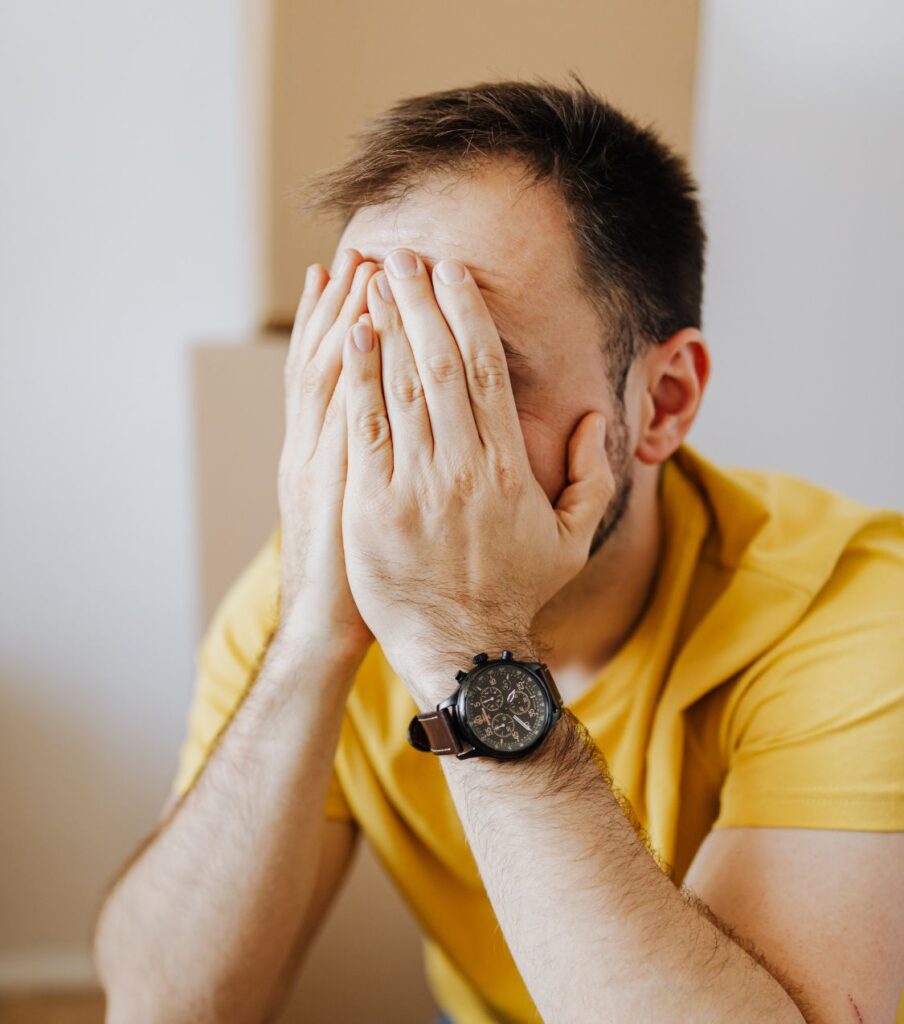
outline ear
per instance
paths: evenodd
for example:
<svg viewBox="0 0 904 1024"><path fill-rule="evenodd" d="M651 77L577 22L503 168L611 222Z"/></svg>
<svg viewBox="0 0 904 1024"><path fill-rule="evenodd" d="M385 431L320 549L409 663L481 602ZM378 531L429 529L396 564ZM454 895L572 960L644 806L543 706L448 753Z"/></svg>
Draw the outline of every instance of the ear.
<svg viewBox="0 0 904 1024"><path fill-rule="evenodd" d="M641 462L652 465L663 462L677 450L696 418L710 371L710 356L704 339L696 328L684 328L650 350L642 359L642 371L645 389L641 427L635 455Z"/></svg>

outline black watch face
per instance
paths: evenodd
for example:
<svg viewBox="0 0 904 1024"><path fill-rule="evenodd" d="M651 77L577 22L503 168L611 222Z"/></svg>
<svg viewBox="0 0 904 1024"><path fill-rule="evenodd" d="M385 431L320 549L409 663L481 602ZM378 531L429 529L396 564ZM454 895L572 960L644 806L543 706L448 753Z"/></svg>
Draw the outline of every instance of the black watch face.
<svg viewBox="0 0 904 1024"><path fill-rule="evenodd" d="M550 703L545 689L533 673L519 666L494 661L474 674L464 685L459 704L459 714L479 742L492 750L502 753L515 753L530 747L543 735L550 710Z"/></svg>

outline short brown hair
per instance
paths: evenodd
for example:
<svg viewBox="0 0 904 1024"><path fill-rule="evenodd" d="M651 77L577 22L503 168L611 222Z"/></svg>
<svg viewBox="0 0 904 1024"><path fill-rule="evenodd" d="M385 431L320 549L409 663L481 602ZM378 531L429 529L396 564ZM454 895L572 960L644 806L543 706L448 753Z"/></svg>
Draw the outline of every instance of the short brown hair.
<svg viewBox="0 0 904 1024"><path fill-rule="evenodd" d="M493 156L514 156L524 165L529 183L550 182L564 198L577 243L579 271L608 335L603 342L616 395L622 399L626 376L633 359L647 345L661 342L683 327L701 326L705 235L694 182L684 160L660 140L651 127L641 126L592 92L575 73L572 86L561 88L542 80L490 82L403 99L374 119L357 134L355 152L343 165L313 175L300 189L305 210L341 215L345 224L358 209L401 199L433 172L466 171Z"/></svg>

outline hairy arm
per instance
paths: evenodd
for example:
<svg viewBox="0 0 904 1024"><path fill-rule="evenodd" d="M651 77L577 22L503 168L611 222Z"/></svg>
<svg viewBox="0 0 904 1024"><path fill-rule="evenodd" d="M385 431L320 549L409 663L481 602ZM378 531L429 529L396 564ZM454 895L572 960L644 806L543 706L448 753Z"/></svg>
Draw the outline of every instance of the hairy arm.
<svg viewBox="0 0 904 1024"><path fill-rule="evenodd" d="M487 891L516 964L546 1024L610 1021L662 1020L799 1022L807 1017L798 993L759 954L728 931L698 898L677 888L663 871L612 789L603 757L579 720L567 711L538 750L516 762L441 757L447 780Z"/></svg>
<svg viewBox="0 0 904 1024"><path fill-rule="evenodd" d="M301 637L277 632L255 681L194 786L173 808L125 868L107 896L96 927L95 958L107 994L109 1022L203 1021L256 1022L264 1019L280 1000L310 930L306 926L319 879L332 868L319 864L321 851L333 851L346 861L352 845L354 824L348 824L349 837L340 843L334 831L347 826L324 821L323 811L344 705L356 665L339 657L330 662ZM323 841L327 826L334 829L330 842Z"/></svg>

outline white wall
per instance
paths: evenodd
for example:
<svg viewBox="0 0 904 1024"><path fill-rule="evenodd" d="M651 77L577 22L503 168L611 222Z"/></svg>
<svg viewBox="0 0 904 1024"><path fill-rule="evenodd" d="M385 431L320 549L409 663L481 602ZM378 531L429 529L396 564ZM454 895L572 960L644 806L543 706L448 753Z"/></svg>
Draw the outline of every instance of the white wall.
<svg viewBox="0 0 904 1024"><path fill-rule="evenodd" d="M761 0L743 3L710 0L704 12L696 130L696 170L701 183L710 238L704 329L714 355L714 374L692 442L717 461L782 468L876 504L904 507L904 401L904 331L901 305L904 239L904 7L896 0L830 0Z"/></svg>
<svg viewBox="0 0 904 1024"><path fill-rule="evenodd" d="M197 631L193 486L186 349L190 342L213 333L228 337L252 327L259 309L252 153L250 125L246 10L239 0L160 5L150 2L31 0L0 7L0 398L0 900L0 983L52 974L77 975L84 969L87 938L102 887L158 813L183 735Z"/></svg>

